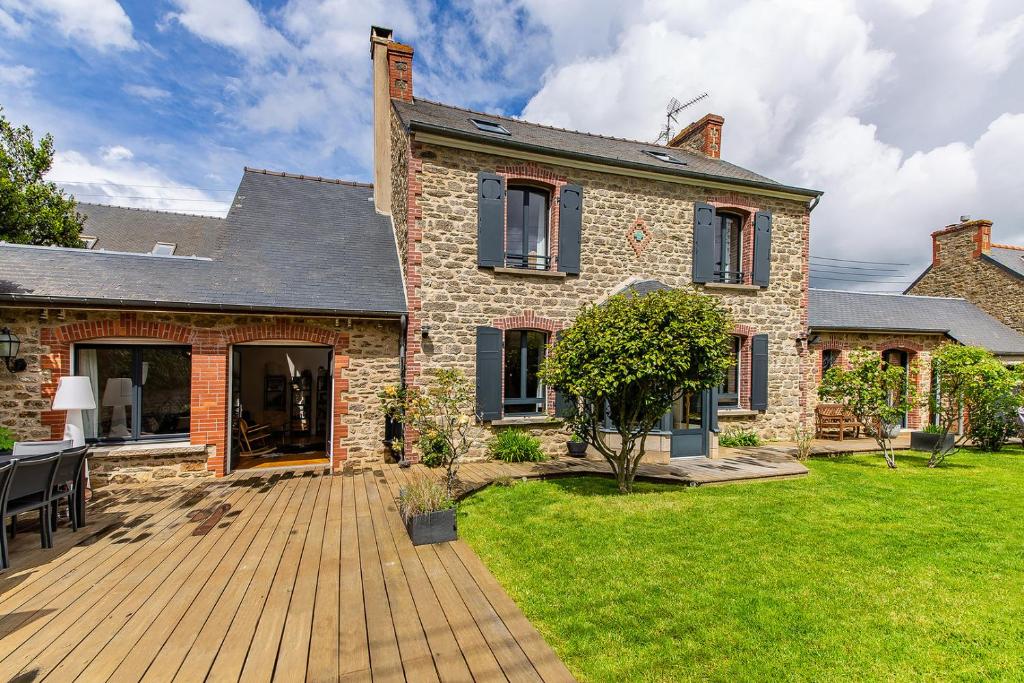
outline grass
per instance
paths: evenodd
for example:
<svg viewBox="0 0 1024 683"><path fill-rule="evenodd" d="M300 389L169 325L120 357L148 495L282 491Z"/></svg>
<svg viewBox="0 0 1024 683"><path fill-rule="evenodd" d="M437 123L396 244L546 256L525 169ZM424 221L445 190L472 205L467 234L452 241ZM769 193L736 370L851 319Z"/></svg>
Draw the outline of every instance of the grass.
<svg viewBox="0 0 1024 683"><path fill-rule="evenodd" d="M899 454L899 470L888 471L879 455L865 455L807 462L811 473L804 479L690 489L640 483L634 496L617 495L610 480L591 478L538 481L485 490L460 504L459 530L580 681L793 680L1024 680L1024 452L1018 446L997 454L961 452L939 469L927 470L922 454Z"/></svg>

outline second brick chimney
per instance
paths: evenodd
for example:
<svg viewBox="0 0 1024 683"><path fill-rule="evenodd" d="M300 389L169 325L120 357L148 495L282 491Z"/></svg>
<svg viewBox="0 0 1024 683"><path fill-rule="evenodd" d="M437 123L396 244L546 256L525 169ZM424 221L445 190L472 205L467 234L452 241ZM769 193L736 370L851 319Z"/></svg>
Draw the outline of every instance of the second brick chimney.
<svg viewBox="0 0 1024 683"><path fill-rule="evenodd" d="M391 153L391 100L396 99L411 102L413 98L413 47L393 41L393 31L388 28L373 26L370 33L370 54L372 62L373 86L374 174L374 207L381 213L391 215L391 179L390 175Z"/></svg>
<svg viewBox="0 0 1024 683"><path fill-rule="evenodd" d="M671 139L668 144L669 147L680 148L712 158L718 159L721 155L721 149L722 131L724 123L724 118L718 115L709 113L697 121L690 124Z"/></svg>
<svg viewBox="0 0 1024 683"><path fill-rule="evenodd" d="M964 220L956 224L952 224L932 233L933 257L932 262L933 268L941 265L943 261L956 260L965 260L969 258L978 258L985 252L991 250L991 229L993 224L991 220L981 219L977 220Z"/></svg>

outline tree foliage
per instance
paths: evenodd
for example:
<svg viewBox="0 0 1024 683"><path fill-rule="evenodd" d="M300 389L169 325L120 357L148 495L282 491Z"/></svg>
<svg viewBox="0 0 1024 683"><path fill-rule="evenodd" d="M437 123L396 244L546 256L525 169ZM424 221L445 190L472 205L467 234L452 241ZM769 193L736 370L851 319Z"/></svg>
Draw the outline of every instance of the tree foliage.
<svg viewBox="0 0 1024 683"><path fill-rule="evenodd" d="M29 126L14 127L4 116L0 107L0 240L11 243L81 247L80 233L84 219L76 212L74 198L66 195L54 183L45 181L44 176L52 166L54 150L52 135L46 134L36 144Z"/></svg>
<svg viewBox="0 0 1024 683"><path fill-rule="evenodd" d="M545 382L565 393L574 408L567 420L575 434L597 450L609 462L621 492L629 492L638 466L645 452L647 435L671 408L674 402L687 393L696 394L721 384L732 361L729 339L731 322L716 298L685 290L667 290L639 296L615 295L600 305L586 307L569 328L565 329L543 364L541 373ZM607 444L603 430L606 413L619 437L619 445Z"/></svg>
<svg viewBox="0 0 1024 683"><path fill-rule="evenodd" d="M475 413L473 390L463 374L456 370L441 369L433 372L433 376L426 388L416 386L405 388L394 386L387 387L379 393L383 408L387 416L423 435L429 434L437 446L441 465L445 470L445 489L448 496L453 498L460 463L470 448L469 434Z"/></svg>
<svg viewBox="0 0 1024 683"><path fill-rule="evenodd" d="M892 432L903 416L917 404L919 397L909 390L906 368L887 364L880 354L873 351L859 350L850 353L850 369L835 366L826 373L818 389L819 399L844 404L876 441L889 467L896 468L895 454L892 445ZM909 372L916 372L916 367L912 365Z"/></svg>
<svg viewBox="0 0 1024 683"><path fill-rule="evenodd" d="M1020 432L1017 422L1017 412L1024 402L1022 398L1022 377L1020 372L1008 369L999 361L993 357L980 381L973 385L966 398L968 421L968 436L985 451L999 451L1010 437Z"/></svg>

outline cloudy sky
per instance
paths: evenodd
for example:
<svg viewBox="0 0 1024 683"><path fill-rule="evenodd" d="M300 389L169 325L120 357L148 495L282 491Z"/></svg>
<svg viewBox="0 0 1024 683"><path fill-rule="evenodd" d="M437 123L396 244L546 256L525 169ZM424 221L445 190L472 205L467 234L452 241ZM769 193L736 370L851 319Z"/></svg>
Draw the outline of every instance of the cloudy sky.
<svg viewBox="0 0 1024 683"><path fill-rule="evenodd" d="M930 258L929 232L966 214L995 220L994 241L1024 244L1024 5L1018 0L657 0L630 2L583 0L507 0L432 2L405 0L0 0L0 103L9 119L55 135L59 153L52 176L83 201L222 214L245 165L367 181L371 169L369 25L388 25L416 48L415 89L418 96L571 128L646 140L655 139L669 99L711 94L685 114L695 118L710 110L725 117L723 157L786 183L822 189L827 193L812 217L812 254L821 257L911 264L872 271L830 267L823 258L815 265L815 285L843 288L867 286L894 290Z"/></svg>

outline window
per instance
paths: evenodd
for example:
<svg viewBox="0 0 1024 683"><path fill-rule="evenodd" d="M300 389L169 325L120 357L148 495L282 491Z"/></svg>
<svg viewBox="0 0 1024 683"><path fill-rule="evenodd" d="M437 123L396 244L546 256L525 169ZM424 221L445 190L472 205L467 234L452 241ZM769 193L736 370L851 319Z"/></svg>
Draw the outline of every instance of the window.
<svg viewBox="0 0 1024 683"><path fill-rule="evenodd" d="M826 349L822 351L821 368L821 373L822 377L833 367L838 366L840 355L840 351L836 349Z"/></svg>
<svg viewBox="0 0 1024 683"><path fill-rule="evenodd" d="M502 125L496 122L482 119L471 118L470 120L474 125L478 129L485 132L506 135L511 135L511 133Z"/></svg>
<svg viewBox="0 0 1024 683"><path fill-rule="evenodd" d="M548 248L549 193L542 189L526 186L510 186L507 193L506 267L547 270L550 262Z"/></svg>
<svg viewBox="0 0 1024 683"><path fill-rule="evenodd" d="M653 150L644 150L644 153L660 161L678 165L686 165L686 162L665 152Z"/></svg>
<svg viewBox="0 0 1024 683"><path fill-rule="evenodd" d="M510 330L505 332L504 349L504 413L510 415L541 414L545 412L546 398L544 388L538 376L538 372L545 353L547 340L545 334L537 331L519 330Z"/></svg>
<svg viewBox="0 0 1024 683"><path fill-rule="evenodd" d="M151 253L155 255L163 255L168 256L174 254L177 245L173 243L169 243L157 242Z"/></svg>
<svg viewBox="0 0 1024 683"><path fill-rule="evenodd" d="M714 281L726 283L742 283L744 274L742 270L743 236L742 231L743 221L742 217L732 214L718 212L715 216L714 237L714 254L715 266Z"/></svg>
<svg viewBox="0 0 1024 683"><path fill-rule="evenodd" d="M189 347L98 344L76 346L75 374L90 377L97 409L83 412L86 439L91 441L130 440L176 436L185 436L189 433L191 374L191 351Z"/></svg>
<svg viewBox="0 0 1024 683"><path fill-rule="evenodd" d="M739 399L740 393L741 359L742 339L738 336L733 336L731 342L732 346L731 350L734 362L727 373L726 379L719 389L719 407L724 408L738 408L740 405Z"/></svg>
<svg viewBox="0 0 1024 683"><path fill-rule="evenodd" d="M93 249L98 241L98 238L94 236L80 235L80 240L82 241L84 249Z"/></svg>

